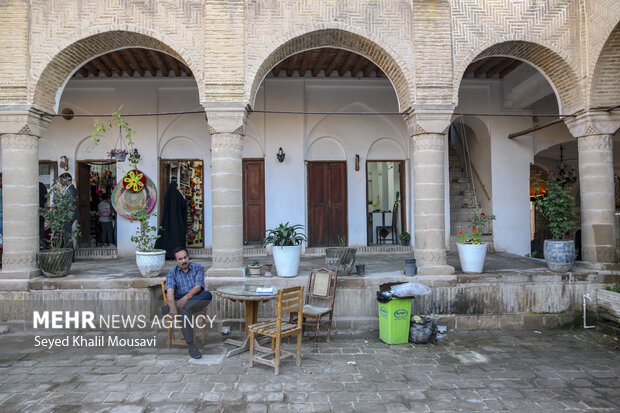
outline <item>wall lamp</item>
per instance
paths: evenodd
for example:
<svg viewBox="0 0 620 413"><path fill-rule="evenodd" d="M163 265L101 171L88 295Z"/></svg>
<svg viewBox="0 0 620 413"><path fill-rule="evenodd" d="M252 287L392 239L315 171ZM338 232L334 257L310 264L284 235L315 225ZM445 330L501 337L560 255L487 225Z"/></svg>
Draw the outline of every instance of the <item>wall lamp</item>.
<svg viewBox="0 0 620 413"><path fill-rule="evenodd" d="M358 171L360 170L360 159L359 154L356 154L355 157L355 170Z"/></svg>
<svg viewBox="0 0 620 413"><path fill-rule="evenodd" d="M284 160L286 155L285 154L282 148L283 147L280 147L276 155L277 158L280 163L282 163Z"/></svg>
<svg viewBox="0 0 620 413"><path fill-rule="evenodd" d="M64 170L67 171L69 170L69 164L68 157L66 156L61 156L60 158L60 162L59 167Z"/></svg>

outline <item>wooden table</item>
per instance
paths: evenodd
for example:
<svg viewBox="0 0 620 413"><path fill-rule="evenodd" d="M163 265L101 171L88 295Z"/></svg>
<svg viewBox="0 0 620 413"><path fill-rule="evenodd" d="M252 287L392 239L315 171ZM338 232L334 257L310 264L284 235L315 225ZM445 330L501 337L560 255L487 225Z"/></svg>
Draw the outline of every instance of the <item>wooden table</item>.
<svg viewBox="0 0 620 413"><path fill-rule="evenodd" d="M226 340L225 343L239 347L227 352L226 357L241 353L245 351L249 351L250 343L250 336L248 332L248 326L256 323L258 318L258 306L259 302L266 302L277 298L278 291L278 287L273 287L273 294L256 294L256 287L270 287L272 286L254 285L229 285L218 288L214 293L223 298L233 301L241 301L245 302L246 309L245 332L244 340L242 341L231 339ZM259 345L255 340L254 346L261 351L271 351Z"/></svg>

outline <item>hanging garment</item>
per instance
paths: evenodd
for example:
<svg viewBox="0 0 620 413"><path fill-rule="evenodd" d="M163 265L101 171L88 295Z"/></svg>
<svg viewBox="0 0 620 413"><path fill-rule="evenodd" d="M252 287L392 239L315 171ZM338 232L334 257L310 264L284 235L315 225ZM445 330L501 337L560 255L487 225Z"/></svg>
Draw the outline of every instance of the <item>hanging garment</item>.
<svg viewBox="0 0 620 413"><path fill-rule="evenodd" d="M172 181L169 185L164 200L161 225L162 227L159 232L160 237L155 244L155 248L166 250L166 259L174 259L173 251L178 247L186 248L186 222L187 218L186 207L186 202L183 196L178 189L176 181Z"/></svg>

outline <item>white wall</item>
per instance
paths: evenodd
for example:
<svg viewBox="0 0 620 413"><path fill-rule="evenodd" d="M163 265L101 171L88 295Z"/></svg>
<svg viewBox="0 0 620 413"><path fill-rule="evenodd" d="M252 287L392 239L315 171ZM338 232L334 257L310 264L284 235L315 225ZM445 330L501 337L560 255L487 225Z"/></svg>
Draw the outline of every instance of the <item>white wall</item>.
<svg viewBox="0 0 620 413"><path fill-rule="evenodd" d="M166 158L198 158L205 162L205 244L211 244L210 172L210 139L204 114L198 100L198 92L193 78L181 79L113 78L99 79L75 79L70 81L64 91L60 103L60 110L69 107L77 114L108 114L114 112L122 105L121 113L149 113L169 111L176 112L194 110L203 112L198 114L150 117L129 117L129 123L136 132L134 140L142 158L138 167L159 187L158 160L164 148ZM93 145L89 136L93 128L94 118L76 117L71 120L55 117L43 138L44 144L40 153L40 159L58 160L63 154L69 158L69 171L75 179L76 160L107 160L107 153L115 144L119 129L107 131L98 145ZM135 249L130 237L138 226L119 216L117 235L119 255L132 255ZM129 170L129 162L117 163L117 181ZM152 224L156 223L156 218L152 218Z"/></svg>
<svg viewBox="0 0 620 413"><path fill-rule="evenodd" d="M322 160L345 160L347 165L348 218L349 245L366 245L367 222L366 203L366 159L405 160L409 151L406 127L401 115L378 116L319 114L298 115L253 113L249 119L248 134L258 135L264 130L265 164L266 215L267 230L285 221L307 226L307 172L305 161ZM267 78L260 89L255 109L314 112L398 112L396 96L388 79L341 79ZM277 161L275 155L279 147L283 148L287 158L282 164ZM359 155L359 171L355 170L355 155ZM249 152L244 147L244 157L251 157ZM409 229L413 225L408 218Z"/></svg>

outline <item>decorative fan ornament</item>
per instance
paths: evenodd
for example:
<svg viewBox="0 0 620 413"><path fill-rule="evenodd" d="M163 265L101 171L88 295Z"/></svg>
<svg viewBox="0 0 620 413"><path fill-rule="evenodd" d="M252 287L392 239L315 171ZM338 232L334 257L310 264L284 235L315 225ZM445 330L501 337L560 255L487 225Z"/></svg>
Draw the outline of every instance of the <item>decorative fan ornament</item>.
<svg viewBox="0 0 620 413"><path fill-rule="evenodd" d="M134 192L138 192L142 190L146 184L146 175L142 172L136 169L135 169L128 172L124 177L122 181L125 189Z"/></svg>

